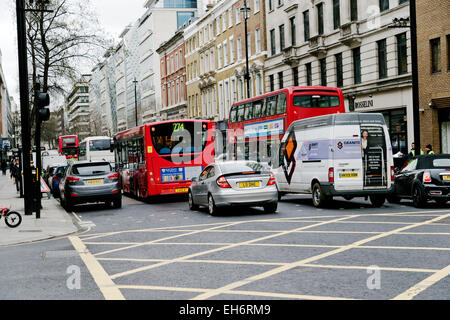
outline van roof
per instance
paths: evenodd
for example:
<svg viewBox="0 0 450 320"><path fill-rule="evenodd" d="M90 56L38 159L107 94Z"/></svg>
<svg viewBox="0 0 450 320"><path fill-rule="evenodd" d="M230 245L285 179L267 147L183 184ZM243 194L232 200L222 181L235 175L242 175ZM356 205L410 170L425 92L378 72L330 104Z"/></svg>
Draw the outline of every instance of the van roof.
<svg viewBox="0 0 450 320"><path fill-rule="evenodd" d="M366 124L372 124L385 125L384 116L380 113L362 113L352 112L350 113L339 113L320 116L304 119L293 121L290 126L288 130L292 127L297 130L315 127L338 125Z"/></svg>

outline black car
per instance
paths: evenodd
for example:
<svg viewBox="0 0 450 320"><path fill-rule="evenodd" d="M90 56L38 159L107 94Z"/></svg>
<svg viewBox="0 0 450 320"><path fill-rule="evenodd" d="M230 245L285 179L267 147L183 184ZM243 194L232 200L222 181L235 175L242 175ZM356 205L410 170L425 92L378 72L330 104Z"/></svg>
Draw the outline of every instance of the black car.
<svg viewBox="0 0 450 320"><path fill-rule="evenodd" d="M48 178L49 188L50 188L53 195L53 197L58 198L60 197L59 183L60 181L63 177L67 166L65 165L61 165L63 166L57 166L55 170L54 169L54 174Z"/></svg>
<svg viewBox="0 0 450 320"><path fill-rule="evenodd" d="M415 207L423 207L430 200L435 200L438 204L443 205L450 199L450 154L435 154L431 155L422 155L415 158L404 168L395 175L395 192L388 197L388 201L394 203L398 202L403 198L412 199Z"/></svg>
<svg viewBox="0 0 450 320"><path fill-rule="evenodd" d="M61 204L69 211L73 205L92 202L104 202L110 205L111 203L116 208L121 208L122 204L122 197L118 182L118 173L114 172L109 162L103 161L81 161L71 163L67 168L64 175L61 180L59 186L61 200Z"/></svg>

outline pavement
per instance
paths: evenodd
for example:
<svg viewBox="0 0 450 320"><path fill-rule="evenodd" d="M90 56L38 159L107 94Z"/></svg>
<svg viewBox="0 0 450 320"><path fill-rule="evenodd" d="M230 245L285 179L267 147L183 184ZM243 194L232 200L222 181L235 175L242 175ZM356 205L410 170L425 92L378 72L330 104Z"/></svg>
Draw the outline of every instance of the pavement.
<svg viewBox="0 0 450 320"><path fill-rule="evenodd" d="M32 215L24 215L24 201L16 190L14 181L10 179L9 170L5 176L0 173L0 206L5 207L11 205L11 209L18 212L22 215L22 223L16 228L9 228L4 221L4 219L0 219L0 246L12 245L32 242L64 236L76 233L81 229L72 216L67 213L61 206L57 200L52 197L48 200L47 196L43 196L40 219L36 219L35 213Z"/></svg>

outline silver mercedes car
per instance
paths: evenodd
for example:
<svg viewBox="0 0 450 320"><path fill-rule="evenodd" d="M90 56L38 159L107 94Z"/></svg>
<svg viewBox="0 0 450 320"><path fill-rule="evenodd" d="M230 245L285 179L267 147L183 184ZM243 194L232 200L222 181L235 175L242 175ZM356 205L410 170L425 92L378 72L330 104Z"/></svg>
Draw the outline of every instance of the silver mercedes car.
<svg viewBox="0 0 450 320"><path fill-rule="evenodd" d="M202 171L199 177L193 178L188 194L189 208L192 210L197 210L199 206L207 206L209 214L213 215L217 213L219 208L229 206L262 206L267 214L276 212L278 201L278 193L274 176L267 167L255 161L224 161L210 164Z"/></svg>

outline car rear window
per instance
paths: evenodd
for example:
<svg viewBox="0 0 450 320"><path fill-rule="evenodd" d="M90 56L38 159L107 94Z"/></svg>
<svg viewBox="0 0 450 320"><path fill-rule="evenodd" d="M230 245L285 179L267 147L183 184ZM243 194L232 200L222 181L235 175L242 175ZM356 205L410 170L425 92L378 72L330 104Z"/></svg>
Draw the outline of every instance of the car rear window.
<svg viewBox="0 0 450 320"><path fill-rule="evenodd" d="M450 158L437 158L439 159L434 159L432 163L434 168L450 168Z"/></svg>
<svg viewBox="0 0 450 320"><path fill-rule="evenodd" d="M264 173L269 173L268 169L262 165L256 162L231 162L227 163L224 163L220 164L221 171L225 174L230 174L247 172Z"/></svg>
<svg viewBox="0 0 450 320"><path fill-rule="evenodd" d="M112 166L108 163L86 163L88 164L83 164L75 165L72 169L72 174L83 176L99 175L108 173L112 171Z"/></svg>

